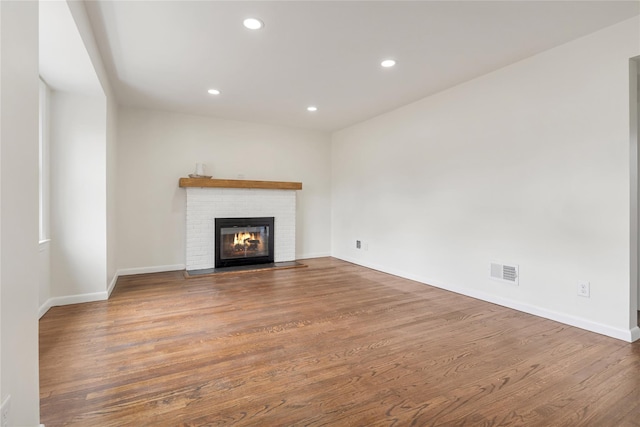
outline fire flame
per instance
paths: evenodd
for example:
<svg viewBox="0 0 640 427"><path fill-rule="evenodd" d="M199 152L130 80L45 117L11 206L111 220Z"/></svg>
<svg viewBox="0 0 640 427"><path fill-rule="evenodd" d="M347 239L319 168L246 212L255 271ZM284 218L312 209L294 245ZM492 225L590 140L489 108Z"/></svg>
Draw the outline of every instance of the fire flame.
<svg viewBox="0 0 640 427"><path fill-rule="evenodd" d="M234 240L233 245L235 246L240 245L244 246L249 245L249 241L252 240L258 240L259 236L259 233L253 233L243 232L241 233L236 233L234 236Z"/></svg>

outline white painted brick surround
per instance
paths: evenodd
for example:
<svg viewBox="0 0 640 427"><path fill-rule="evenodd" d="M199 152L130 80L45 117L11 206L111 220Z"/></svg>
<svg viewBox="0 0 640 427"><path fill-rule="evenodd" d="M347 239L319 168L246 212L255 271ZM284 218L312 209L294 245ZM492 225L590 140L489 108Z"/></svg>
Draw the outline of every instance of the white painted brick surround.
<svg viewBox="0 0 640 427"><path fill-rule="evenodd" d="M294 190L246 189L209 188L190 187L186 189L187 198L186 221L186 270L193 270L215 268L214 225L215 218L268 217L274 217L275 240L274 255L275 262L294 261L295 257L296 194Z"/></svg>

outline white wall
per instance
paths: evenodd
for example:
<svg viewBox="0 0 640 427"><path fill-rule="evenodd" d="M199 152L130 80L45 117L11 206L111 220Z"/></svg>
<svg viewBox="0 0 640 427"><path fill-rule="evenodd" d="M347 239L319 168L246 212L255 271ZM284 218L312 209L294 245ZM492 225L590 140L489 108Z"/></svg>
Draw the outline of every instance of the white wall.
<svg viewBox="0 0 640 427"><path fill-rule="evenodd" d="M119 266L123 269L184 268L185 258L185 217L186 197L185 190L178 187L178 179L194 172L196 162L205 163L215 178L237 179L240 173L246 179L303 182L303 189L297 193L296 257L300 258L330 255L330 136L324 133L198 116L121 107L118 119L118 198L117 217Z"/></svg>
<svg viewBox="0 0 640 427"><path fill-rule="evenodd" d="M2 249L0 244L0 402L4 402L5 397L5 393L2 392L2 261L1 263L2 255ZM2 47L0 42L0 156L2 149L2 132L1 134L3 116L2 113L2 80L1 78L3 70L2 63ZM3 33L2 28L2 7L0 7L0 41L1 43ZM0 194L0 242L2 239L1 214L2 201L1 198L1 191ZM0 186L2 182L2 166L0 161Z"/></svg>
<svg viewBox="0 0 640 427"><path fill-rule="evenodd" d="M115 250L115 149L117 107L83 2L40 2L41 56L40 73L53 88L50 112L51 154L52 173L50 189L52 196L50 236L52 240L41 254L40 270L42 288L49 277L49 287L40 293L40 314L44 315L50 306L105 299L115 283L117 270ZM48 264L47 251L51 252L51 260Z"/></svg>
<svg viewBox="0 0 640 427"><path fill-rule="evenodd" d="M86 96L64 92L52 91L51 102L51 171L51 274L52 280L51 297L83 296L88 300L106 298L107 281L106 266L106 107L105 97ZM94 298L88 296L96 294Z"/></svg>
<svg viewBox="0 0 640 427"><path fill-rule="evenodd" d="M39 278L39 285L38 304L40 308L39 311L39 317L45 314L45 306L48 311L47 302L51 297L51 254L50 241L46 241L39 244L38 266Z"/></svg>
<svg viewBox="0 0 640 427"><path fill-rule="evenodd" d="M106 231L107 235L106 246L106 278L110 292L115 284L118 263L116 241L117 237L116 228L116 214L117 156L116 152L117 146L116 140L117 136L117 113L118 107L105 66L96 42L92 27L89 20L84 2L68 0L67 3L94 69L96 76L100 83L103 93L106 98L106 155L105 159L106 165L106 206L107 214Z"/></svg>
<svg viewBox="0 0 640 427"><path fill-rule="evenodd" d="M640 53L639 22L636 18L561 46L335 134L332 146L332 254L337 257L622 338L631 339L630 309L629 220L629 58ZM491 260L520 264L520 286L508 285L488 279ZM591 281L591 298L577 297L577 280ZM355 239L362 239L368 249L355 250Z"/></svg>
<svg viewBox="0 0 640 427"><path fill-rule="evenodd" d="M639 223L638 212L639 192L638 171L639 167L638 148L640 144L640 134L639 130L640 122L640 56L634 58L629 62L630 68L630 157L631 205L631 219L630 223L631 233L631 252L630 256L631 268L631 298L637 300L637 309L640 310L640 284L638 280L638 268L640 253L638 249L638 228ZM631 322L637 321L637 313L630 312ZM636 314L636 319L632 318Z"/></svg>
<svg viewBox="0 0 640 427"><path fill-rule="evenodd" d="M38 2L9 2L1 1L0 6L0 231L0 290L1 298L0 317L1 377L0 390L1 400L11 395L11 406L9 420L11 426L37 426L39 421L38 356L38 269L34 268L38 255L38 95L39 88L38 73Z"/></svg>
<svg viewBox="0 0 640 427"><path fill-rule="evenodd" d="M51 280L50 277L50 243L49 239L50 235L49 196L50 192L49 157L49 130L50 126L49 107L49 101L51 96L51 92L45 82L39 81L39 97L40 127L39 136L42 141L42 149L39 153L40 172L39 183L42 187L40 196L42 203L39 215L41 232L39 238L39 306L43 308L50 297Z"/></svg>
<svg viewBox="0 0 640 427"><path fill-rule="evenodd" d="M117 192L117 123L118 107L112 94L107 90L107 116L106 127L107 131L106 164L106 182L107 190L106 194L107 222L107 262L106 267L108 290L109 295L114 288L117 280L118 259L117 246Z"/></svg>

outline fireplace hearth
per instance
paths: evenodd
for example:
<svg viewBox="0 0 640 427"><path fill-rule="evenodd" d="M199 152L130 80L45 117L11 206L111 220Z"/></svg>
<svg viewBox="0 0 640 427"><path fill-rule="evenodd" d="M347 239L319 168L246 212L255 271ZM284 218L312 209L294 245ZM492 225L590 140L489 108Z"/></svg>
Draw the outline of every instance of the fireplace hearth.
<svg viewBox="0 0 640 427"><path fill-rule="evenodd" d="M215 218L215 268L220 268L270 263L274 263L274 247L275 243L274 228L274 217L260 217L256 218Z"/></svg>

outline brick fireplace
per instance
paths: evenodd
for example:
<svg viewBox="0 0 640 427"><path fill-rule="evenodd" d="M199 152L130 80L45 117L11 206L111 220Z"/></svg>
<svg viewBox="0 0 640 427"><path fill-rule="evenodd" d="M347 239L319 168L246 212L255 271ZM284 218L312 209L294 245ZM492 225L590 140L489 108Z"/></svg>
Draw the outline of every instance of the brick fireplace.
<svg viewBox="0 0 640 427"><path fill-rule="evenodd" d="M274 217L274 231L275 237L274 262L295 261L296 221L296 190L302 189L301 183L287 183L267 181L219 180L198 178L182 178L179 185L186 188L187 198L186 221L186 271L210 269L215 267L215 218Z"/></svg>

